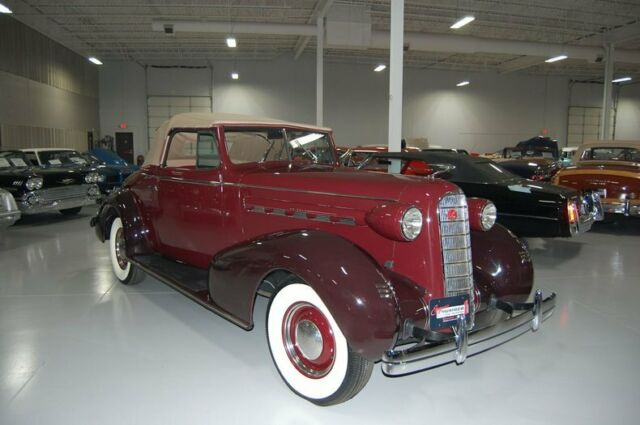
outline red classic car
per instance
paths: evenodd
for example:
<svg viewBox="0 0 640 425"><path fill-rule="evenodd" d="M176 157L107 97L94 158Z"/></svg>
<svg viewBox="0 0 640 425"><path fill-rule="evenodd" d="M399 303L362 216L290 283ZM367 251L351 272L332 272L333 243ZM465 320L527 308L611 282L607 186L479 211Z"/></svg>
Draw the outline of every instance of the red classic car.
<svg viewBox="0 0 640 425"><path fill-rule="evenodd" d="M640 141L614 141L589 142L580 146L575 156L578 159L576 165L565 168L556 174L552 183L582 190L594 190L600 194L602 206L606 213L640 217Z"/></svg>
<svg viewBox="0 0 640 425"><path fill-rule="evenodd" d="M330 129L273 120L215 114L180 114L164 124L143 168L129 177L122 188L109 196L91 221L101 242L108 240L114 274L124 285L139 282L146 272L210 310L249 331L254 325L254 303L257 295L270 297L266 322L268 343L275 365L288 386L299 395L321 406L347 401L365 386L377 361L386 375L402 375L453 362L462 363L467 357L502 343L539 326L554 310L555 294L532 293L533 267L526 246L495 221L494 207L487 200L466 198L458 187L442 180L372 173L340 167Z"/></svg>

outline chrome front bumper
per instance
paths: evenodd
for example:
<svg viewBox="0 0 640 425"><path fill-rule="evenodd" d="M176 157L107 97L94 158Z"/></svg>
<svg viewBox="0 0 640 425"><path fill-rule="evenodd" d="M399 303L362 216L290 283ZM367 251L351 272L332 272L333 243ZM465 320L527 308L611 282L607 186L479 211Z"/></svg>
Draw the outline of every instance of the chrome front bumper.
<svg viewBox="0 0 640 425"><path fill-rule="evenodd" d="M633 216L640 217L640 204L637 199L633 204L631 199L629 199L622 201L607 199L602 199L602 206L605 213L622 214L626 216Z"/></svg>
<svg viewBox="0 0 640 425"><path fill-rule="evenodd" d="M16 221L20 219L21 215L20 211L18 210L14 210L12 211L6 211L0 212L0 228L4 228L13 225Z"/></svg>
<svg viewBox="0 0 640 425"><path fill-rule="evenodd" d="M465 328L464 321L459 321L451 339L442 343L418 343L404 350L394 350L386 352L382 358L382 370L384 374L391 376L399 376L409 374L454 362L460 364L464 362L466 358L503 344L531 330L536 331L542 322L551 316L555 308L556 294L537 291L535 299L531 309L515 315L492 326L475 331L468 332Z"/></svg>
<svg viewBox="0 0 640 425"><path fill-rule="evenodd" d="M48 189L39 190L27 193L23 198L19 200L18 205L21 212L26 215L34 214L93 205L97 202L101 195L98 186L86 184L79 187L71 187Z"/></svg>

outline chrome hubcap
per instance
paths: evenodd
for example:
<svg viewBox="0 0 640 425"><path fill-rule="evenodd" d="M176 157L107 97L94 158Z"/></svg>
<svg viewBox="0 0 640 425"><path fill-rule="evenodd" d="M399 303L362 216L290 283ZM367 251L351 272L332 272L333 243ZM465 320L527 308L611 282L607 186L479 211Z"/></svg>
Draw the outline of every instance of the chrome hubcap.
<svg viewBox="0 0 640 425"><path fill-rule="evenodd" d="M124 253L125 251L125 241L122 227L117 232L115 240L115 252L117 261L120 268L124 270L128 266L128 262Z"/></svg>
<svg viewBox="0 0 640 425"><path fill-rule="evenodd" d="M300 302L291 306L284 315L282 327L282 332L284 347L290 361L298 371L309 378L316 379L326 376L331 370L335 361L336 349L336 343L330 323L322 312L314 305L304 302Z"/></svg>
<svg viewBox="0 0 640 425"><path fill-rule="evenodd" d="M323 346L323 339L320 331L314 323L308 320L302 320L296 325L295 335L298 348L303 356L311 360L315 360L321 355Z"/></svg>

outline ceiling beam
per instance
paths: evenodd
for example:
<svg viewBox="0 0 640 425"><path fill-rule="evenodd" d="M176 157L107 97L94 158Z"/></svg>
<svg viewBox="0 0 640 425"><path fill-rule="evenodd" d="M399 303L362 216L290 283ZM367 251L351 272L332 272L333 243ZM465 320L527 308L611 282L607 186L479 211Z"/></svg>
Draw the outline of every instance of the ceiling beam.
<svg viewBox="0 0 640 425"><path fill-rule="evenodd" d="M311 15L306 23L311 24L319 18L323 18L327 12L334 2L334 0L318 0ZM302 36L304 37L299 37L294 48L294 60L297 60L304 51L306 47L311 39L311 36Z"/></svg>
<svg viewBox="0 0 640 425"><path fill-rule="evenodd" d="M604 36L604 42L609 43L616 44L624 42L632 41L640 38L640 20L639 20L627 25L619 27L605 33Z"/></svg>
<svg viewBox="0 0 640 425"><path fill-rule="evenodd" d="M2 2L13 11L12 17L68 48L81 56L87 57L91 55L93 51L92 47L81 40L72 33L47 16L38 9L31 6L22 0L2 0Z"/></svg>
<svg viewBox="0 0 640 425"><path fill-rule="evenodd" d="M533 56L547 58L561 54L565 54L570 58L596 62L604 56L604 50L600 47L594 47L552 43L494 39L469 36L442 34L431 34L412 32L406 32L404 39L410 50L431 52L477 54L481 53L490 54L503 54L519 56ZM152 30L163 32L167 25L172 26L174 32L191 32L237 34L273 34L306 36L313 37L316 33L316 25L306 24L239 23L203 21L183 21L161 20L152 22ZM369 48L384 49L389 49L390 37L388 32L382 31L372 31ZM640 64L640 52L632 50L617 50L615 60L618 62Z"/></svg>
<svg viewBox="0 0 640 425"><path fill-rule="evenodd" d="M533 56L521 56L514 59L501 63L498 67L498 73L505 74L514 72L534 66L544 63L547 57Z"/></svg>

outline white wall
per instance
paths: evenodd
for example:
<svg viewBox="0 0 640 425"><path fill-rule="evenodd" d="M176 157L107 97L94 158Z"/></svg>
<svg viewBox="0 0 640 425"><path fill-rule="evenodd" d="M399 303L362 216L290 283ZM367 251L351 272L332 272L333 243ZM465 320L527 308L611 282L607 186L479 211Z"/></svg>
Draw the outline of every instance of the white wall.
<svg viewBox="0 0 640 425"><path fill-rule="evenodd" d="M403 137L408 138L427 138L431 144L490 152L537 134L546 128L550 137L566 140L567 113L569 102L569 85L566 77L529 76L516 74L500 75L489 73L460 73L406 68L404 78L404 114ZM213 110L262 116L311 123L315 121L315 61L311 54L294 61L288 56L272 61L213 62ZM362 144L387 143L388 99L388 72L376 73L367 65L325 63L325 125L333 127L337 144L351 146ZM117 124L125 120L131 127L140 127L141 136L135 135L136 153L146 151L146 99L144 70L136 64L105 64L100 73L101 127L104 134L117 130ZM147 83L150 95L208 95L211 91L211 76L208 69L149 69ZM573 89L572 100L590 102L598 107L601 85L581 91ZM623 106L627 115L636 114L638 101L630 100L631 104ZM454 84L463 79L471 80L470 86L458 88ZM230 73L235 70L241 75L238 81L231 80ZM634 132L631 123L624 132Z"/></svg>
<svg viewBox="0 0 640 425"><path fill-rule="evenodd" d="M145 68L133 62L113 62L104 64L100 71L100 116L101 138L107 135L114 137L116 132L132 132L134 139L134 158L141 154L145 155L147 151L147 96L211 96L212 75L210 69L168 68ZM119 125L126 122L127 128L122 130Z"/></svg>
<svg viewBox="0 0 640 425"><path fill-rule="evenodd" d="M627 140L640 140L640 84L634 84L632 85L624 85L620 87L617 109L616 126L616 139Z"/></svg>

